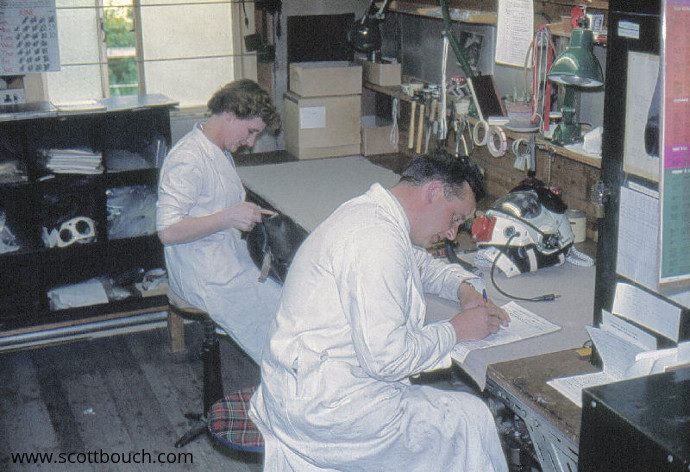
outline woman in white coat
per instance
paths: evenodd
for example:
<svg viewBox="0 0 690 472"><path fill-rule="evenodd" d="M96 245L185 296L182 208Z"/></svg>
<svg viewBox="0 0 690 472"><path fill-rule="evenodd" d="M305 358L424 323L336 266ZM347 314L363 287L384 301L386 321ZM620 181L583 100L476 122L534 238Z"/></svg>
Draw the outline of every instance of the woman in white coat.
<svg viewBox="0 0 690 472"><path fill-rule="evenodd" d="M241 232L251 230L261 219L262 214L271 212L245 200L245 191L231 154L244 147L251 148L257 136L266 128L274 130L280 126L280 117L268 94L254 81L243 79L226 84L212 96L207 105L212 116L179 140L166 157L160 172L156 221L158 235L164 246L170 289L189 303L208 312L214 321L226 331L255 362L259 363L267 328L274 316L281 287L270 279L260 284L258 270L249 255L245 241L241 239Z"/></svg>
<svg viewBox="0 0 690 472"><path fill-rule="evenodd" d="M483 179L475 166L461 162L442 152L414 158L398 184L388 191L376 183L363 195L346 202L310 234L293 260L262 362L262 381L251 402L250 414L263 434L266 442L265 471L451 471L484 472L508 470L493 419L485 403L473 394L411 384L407 378L420 372L451 366L450 352L457 341L481 339L509 322L507 315L491 302L486 303L473 285L480 282L475 275L432 257L423 249L446 238L455 239L459 225L474 213L477 197L483 196ZM425 291L460 301L463 311L449 321L425 325Z"/></svg>

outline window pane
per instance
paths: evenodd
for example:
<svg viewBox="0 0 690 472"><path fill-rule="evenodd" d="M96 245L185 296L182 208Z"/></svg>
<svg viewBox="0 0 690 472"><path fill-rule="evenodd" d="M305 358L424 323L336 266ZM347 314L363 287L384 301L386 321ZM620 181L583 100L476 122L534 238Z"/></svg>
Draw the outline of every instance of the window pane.
<svg viewBox="0 0 690 472"><path fill-rule="evenodd" d="M232 58L215 58L213 59L197 59L166 61L159 61L146 63L146 72L147 90L151 93L161 93L178 101L184 106L204 106L212 94L220 87L233 79L233 69Z"/></svg>
<svg viewBox="0 0 690 472"><path fill-rule="evenodd" d="M152 2L147 2L141 7L143 42L143 47L146 87L147 93L162 93L179 101L182 106L196 106L205 105L208 99L219 87L233 79L232 15L230 2L217 4L193 4L173 5L174 1L165 5L151 6Z"/></svg>
<svg viewBox="0 0 690 472"><path fill-rule="evenodd" d="M61 67L60 71L46 73L46 77L49 99L54 102L63 102L99 98L103 97L100 64L99 42L100 38L99 23L96 8L59 8L72 5L84 6L89 4L93 6L94 0L69 1L63 0L58 2L57 21Z"/></svg>
<svg viewBox="0 0 690 472"><path fill-rule="evenodd" d="M139 93L137 64L136 63L136 39L134 23L132 0L106 0L104 11L104 21L106 49L108 60L108 76L109 92L111 96L126 95L135 95Z"/></svg>

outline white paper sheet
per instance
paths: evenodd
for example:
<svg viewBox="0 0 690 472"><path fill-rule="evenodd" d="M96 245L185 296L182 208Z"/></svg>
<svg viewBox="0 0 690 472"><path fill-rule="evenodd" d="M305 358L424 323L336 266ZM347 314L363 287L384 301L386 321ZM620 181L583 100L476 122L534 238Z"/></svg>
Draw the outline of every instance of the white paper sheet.
<svg viewBox="0 0 690 472"><path fill-rule="evenodd" d="M630 284L619 282L616 286L614 301L612 310L614 314L621 316L637 323L678 343L681 314L681 309L645 291Z"/></svg>
<svg viewBox="0 0 690 472"><path fill-rule="evenodd" d="M497 31L495 62L508 65L523 67L525 62L525 58L534 34L533 21L533 0L498 0Z"/></svg>
<svg viewBox="0 0 690 472"><path fill-rule="evenodd" d="M585 388L611 383L617 380L607 373L602 371L589 374L554 379L546 382L551 386L557 390L567 398L582 408L582 390Z"/></svg>
<svg viewBox="0 0 690 472"><path fill-rule="evenodd" d="M501 327L500 331L480 341L465 342L461 342L456 345L451 354L455 361L462 363L473 350L482 349L514 342L548 333L554 332L560 330L559 326L522 307L514 302L509 302L501 307L507 312L511 320L510 324L506 327Z"/></svg>
<svg viewBox="0 0 690 472"><path fill-rule="evenodd" d="M618 244L616 262L616 272L621 275L653 291L657 291L658 281L659 237L659 218L660 208L658 192L630 182L628 187L622 185L620 193L620 203L618 227ZM664 293L665 296L686 307L690 307L690 289L683 292Z"/></svg>
<svg viewBox="0 0 690 472"><path fill-rule="evenodd" d="M602 324L602 328L586 327L602 360L603 368L601 372L554 379L546 382L576 404L581 407L582 390L586 388L661 372L670 367L682 365L690 363L690 342L682 343L677 347L659 350L647 350L628 340L628 334L619 338L620 330L607 331L606 325Z"/></svg>
<svg viewBox="0 0 690 472"><path fill-rule="evenodd" d="M603 368L601 372L554 379L546 382L551 386L575 403L581 407L582 389L613 382L626 378L626 373L636 363L636 356L644 349L619 337L615 334L599 328L587 326L587 330L602 360Z"/></svg>
<svg viewBox="0 0 690 472"><path fill-rule="evenodd" d="M613 333L623 339L631 343L636 345L646 351L657 349L657 341L655 337L634 325L619 317L612 314L606 310L602 310L602 320L601 325L605 330Z"/></svg>

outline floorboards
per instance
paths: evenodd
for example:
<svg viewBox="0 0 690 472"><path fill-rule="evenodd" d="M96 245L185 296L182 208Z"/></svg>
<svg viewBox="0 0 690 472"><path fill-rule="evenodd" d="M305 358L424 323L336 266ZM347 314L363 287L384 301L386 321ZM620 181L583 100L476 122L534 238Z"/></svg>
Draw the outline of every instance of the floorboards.
<svg viewBox="0 0 690 472"><path fill-rule="evenodd" d="M257 472L262 469L260 456L229 451L214 443L210 437L204 436L182 448L174 448L174 442L194 424L183 415L201 410L202 365L198 355L201 342L201 329L196 323L186 325L187 352L178 354L170 353L164 328L11 352L0 353L0 471L42 470L57 471L158 471L193 470L241 472ZM221 352L224 386L227 391L258 383L259 368L230 341L221 339ZM16 454L52 454L53 463L30 464L17 464ZM181 463L112 463L118 454L124 459L150 458L155 462L161 453ZM59 464L61 454L78 453L71 458L81 460L82 464ZM108 454L109 462L103 464L104 454Z"/></svg>

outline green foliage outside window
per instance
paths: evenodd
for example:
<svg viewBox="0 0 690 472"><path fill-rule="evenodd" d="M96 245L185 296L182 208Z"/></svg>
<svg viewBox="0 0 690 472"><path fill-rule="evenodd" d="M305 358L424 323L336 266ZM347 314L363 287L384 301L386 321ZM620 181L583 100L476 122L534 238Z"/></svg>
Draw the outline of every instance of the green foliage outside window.
<svg viewBox="0 0 690 472"><path fill-rule="evenodd" d="M114 48L129 48L133 51L136 46L136 42L134 29L133 12L131 7L113 7L106 8L104 17L106 38L106 47L110 52ZM139 93L137 65L134 54L125 56L108 58L109 87L111 96L124 95L134 95Z"/></svg>

